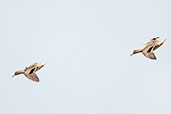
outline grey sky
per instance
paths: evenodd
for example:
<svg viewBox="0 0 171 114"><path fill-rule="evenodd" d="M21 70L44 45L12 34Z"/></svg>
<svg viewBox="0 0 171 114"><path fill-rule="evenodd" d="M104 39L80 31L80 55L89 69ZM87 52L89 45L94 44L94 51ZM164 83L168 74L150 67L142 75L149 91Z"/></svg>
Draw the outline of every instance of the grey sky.
<svg viewBox="0 0 171 114"><path fill-rule="evenodd" d="M0 39L1 61L0 91L0 113L3 114L89 114L171 114L171 80L170 71L171 66L169 60L171 57L170 51L171 23L171 9L169 0L85 0L27 0L0 0ZM160 36L162 40L167 38L167 42L158 50L155 53L158 59L157 61L153 61L146 58L141 54L130 57L133 49L144 47L144 42L156 36ZM35 62L43 62L48 61L47 65L37 73L40 79L40 83L35 83L27 79L22 75L12 79L11 77L16 70L22 69L26 66Z"/></svg>

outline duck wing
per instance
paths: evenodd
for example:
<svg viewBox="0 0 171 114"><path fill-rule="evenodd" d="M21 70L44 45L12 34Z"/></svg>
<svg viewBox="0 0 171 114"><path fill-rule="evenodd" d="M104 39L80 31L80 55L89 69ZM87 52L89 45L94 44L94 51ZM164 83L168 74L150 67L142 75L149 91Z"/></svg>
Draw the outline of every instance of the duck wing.
<svg viewBox="0 0 171 114"><path fill-rule="evenodd" d="M153 59L151 60L156 60L157 59L154 53L152 52L148 53L147 55L147 53L143 53L145 57L146 56L148 58Z"/></svg>
<svg viewBox="0 0 171 114"><path fill-rule="evenodd" d="M157 43L154 48L153 50L154 50L158 49L162 44L163 46L163 43L167 40L163 40L163 41Z"/></svg>
<svg viewBox="0 0 171 114"><path fill-rule="evenodd" d="M39 82L39 79L37 75L35 74L37 73L28 74L24 73L25 76L29 79L36 82Z"/></svg>
<svg viewBox="0 0 171 114"><path fill-rule="evenodd" d="M28 69L30 69L36 66L37 66L38 63L37 62L35 63L30 65L25 68L25 70Z"/></svg>
<svg viewBox="0 0 171 114"><path fill-rule="evenodd" d="M154 45L160 43L160 40L156 39L157 40L150 40L144 43L146 45Z"/></svg>

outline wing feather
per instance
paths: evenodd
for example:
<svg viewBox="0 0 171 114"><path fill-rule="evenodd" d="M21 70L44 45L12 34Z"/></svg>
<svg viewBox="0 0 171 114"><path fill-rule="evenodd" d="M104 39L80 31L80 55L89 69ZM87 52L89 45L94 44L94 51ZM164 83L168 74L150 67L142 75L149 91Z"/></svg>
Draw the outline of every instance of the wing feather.
<svg viewBox="0 0 171 114"><path fill-rule="evenodd" d="M156 44L160 42L157 38L156 40L150 40L144 43L147 47L147 45L152 45Z"/></svg>
<svg viewBox="0 0 171 114"><path fill-rule="evenodd" d="M37 75L35 74L37 73L27 74L29 73L24 73L25 76L29 79L36 82L39 82L39 79Z"/></svg>

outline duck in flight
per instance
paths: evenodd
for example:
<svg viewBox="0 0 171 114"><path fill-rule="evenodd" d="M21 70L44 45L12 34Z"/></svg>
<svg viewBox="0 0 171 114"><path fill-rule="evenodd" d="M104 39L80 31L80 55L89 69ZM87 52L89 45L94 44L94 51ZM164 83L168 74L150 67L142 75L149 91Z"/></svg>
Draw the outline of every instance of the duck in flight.
<svg viewBox="0 0 171 114"><path fill-rule="evenodd" d="M39 82L39 79L37 75L36 76L36 72L46 65L48 63L46 62L42 63L35 63L30 65L23 70L16 71L12 77L19 75L19 74L23 74L29 79L36 82Z"/></svg>
<svg viewBox="0 0 171 114"><path fill-rule="evenodd" d="M144 43L145 45L146 46L142 49L138 49L134 50L132 54L131 55L131 56L135 54L140 53L140 52L144 54L143 55L150 59L155 60L157 59L154 53L154 51L160 47L162 44L163 46L163 44L166 40L166 39L161 41L160 42L159 37L155 37L157 38L154 38Z"/></svg>

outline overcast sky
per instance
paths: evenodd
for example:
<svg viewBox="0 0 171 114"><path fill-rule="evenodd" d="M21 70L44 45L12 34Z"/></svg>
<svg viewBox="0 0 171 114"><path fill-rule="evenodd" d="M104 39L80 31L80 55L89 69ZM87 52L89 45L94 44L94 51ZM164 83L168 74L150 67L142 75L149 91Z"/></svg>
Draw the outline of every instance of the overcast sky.
<svg viewBox="0 0 171 114"><path fill-rule="evenodd" d="M171 0L83 0L0 0L0 47L1 57L0 64L1 73L0 80L0 113L3 114L171 114L171 66L170 61L171 55L170 51L171 23ZM161 40L167 39L164 45L156 51L157 61L151 60L140 54L130 57L130 55L134 49L144 47L144 42L151 39L159 35ZM11 78L15 71L23 69L30 64L37 62L43 62L48 60L48 64L37 73L40 79L40 83L36 83L28 79L23 75Z"/></svg>

